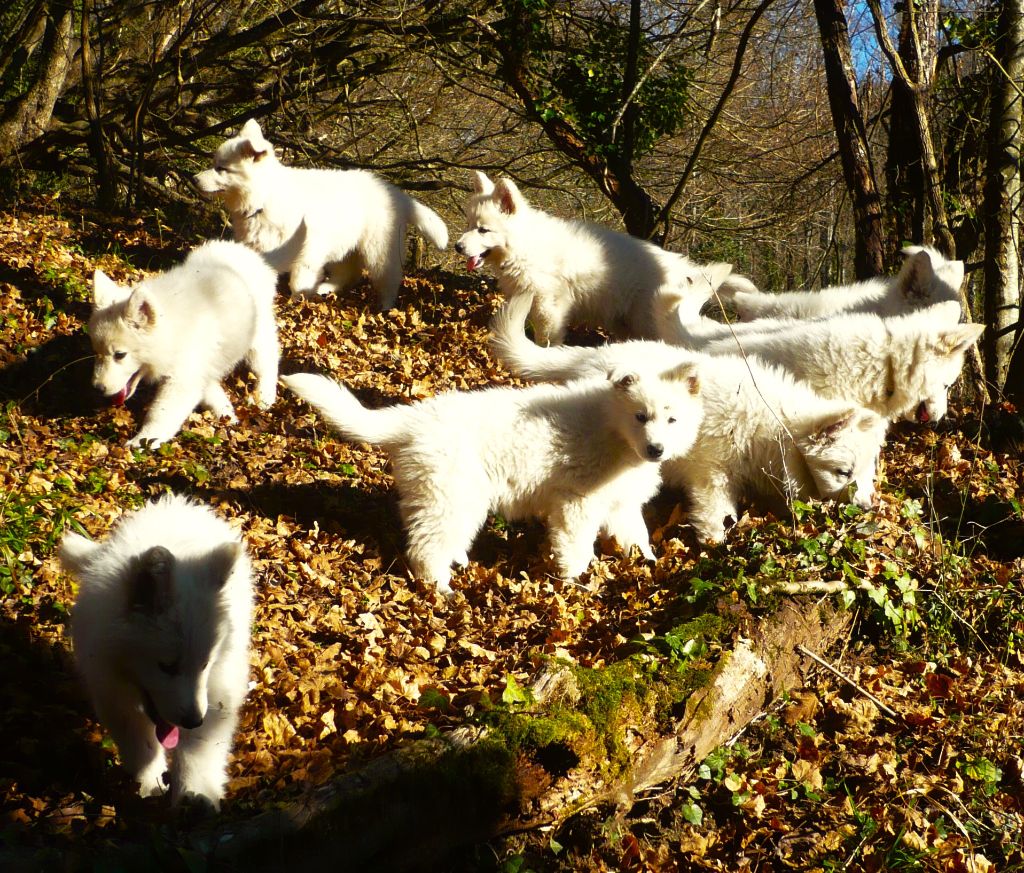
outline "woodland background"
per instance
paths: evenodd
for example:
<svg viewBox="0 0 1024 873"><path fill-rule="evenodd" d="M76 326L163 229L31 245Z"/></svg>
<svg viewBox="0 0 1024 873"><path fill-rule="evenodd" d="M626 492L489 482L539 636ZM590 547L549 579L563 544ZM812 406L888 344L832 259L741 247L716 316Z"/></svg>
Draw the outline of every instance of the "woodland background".
<svg viewBox="0 0 1024 873"><path fill-rule="evenodd" d="M0 845L10 861L88 869L121 845L145 868L215 868L160 807L131 800L70 673L64 625L74 591L53 562L53 545L68 524L100 536L121 511L170 486L212 502L244 528L266 581L254 641L254 680L236 761L228 819L244 820L421 738L466 725L519 726L509 753L521 798L540 796L571 769L553 747L609 785L622 783L622 736L658 731L641 718L647 686L614 687L622 723L590 707L554 742L524 728L539 708L527 687L554 654L607 677L624 668L674 676L709 667L731 644L695 620L742 611L741 627L773 615L778 602L763 591L784 582L851 583L837 601L853 619L844 664L901 714L894 724L823 673L724 745L683 780L633 804L607 795L577 815L504 812L502 827L467 828L462 840L529 827L526 835L461 850L453 869L1021 869L1022 729L1020 435L1024 377L1020 316L1020 136L1024 3L683 2L127 2L15 0L0 10L0 290L4 321L0 356L0 544L5 698ZM512 176L541 207L618 226L701 260L728 260L765 290L820 286L895 271L904 242L928 242L967 262L970 313L989 326L953 418L934 430L897 426L885 454L882 507L864 519L843 508L797 507L790 519L747 517L721 549L695 543L675 498L662 500L649 513L660 560L653 569L609 556L582 590L546 576L539 529L492 520L454 606L405 579L383 455L327 439L313 418L288 400L230 430L197 415L168 451L134 456L121 448L140 409L98 411L88 398L88 275L99 265L121 280L170 265L199 239L226 234L216 209L199 201L189 182L219 141L255 116L288 163L373 169L438 210L457 236L471 169ZM491 282L463 274L453 255L428 255L429 269L410 272L397 313L371 315L360 292L337 302L280 306L286 368L331 370L383 402L509 380L485 352L486 321L497 302Z"/></svg>

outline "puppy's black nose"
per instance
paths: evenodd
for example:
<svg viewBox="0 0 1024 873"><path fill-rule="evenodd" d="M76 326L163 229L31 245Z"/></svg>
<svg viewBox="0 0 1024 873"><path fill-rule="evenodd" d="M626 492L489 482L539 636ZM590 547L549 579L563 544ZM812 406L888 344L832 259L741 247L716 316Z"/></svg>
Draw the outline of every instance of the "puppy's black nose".
<svg viewBox="0 0 1024 873"><path fill-rule="evenodd" d="M460 254L465 254L464 248L465 248L461 240L455 243L455 250Z"/></svg>
<svg viewBox="0 0 1024 873"><path fill-rule="evenodd" d="M180 727L187 729L194 729L200 727L203 722L203 716L196 710L185 713L180 722Z"/></svg>
<svg viewBox="0 0 1024 873"><path fill-rule="evenodd" d="M659 444L648 444L646 449L648 457L652 460L659 460L664 454L664 447Z"/></svg>

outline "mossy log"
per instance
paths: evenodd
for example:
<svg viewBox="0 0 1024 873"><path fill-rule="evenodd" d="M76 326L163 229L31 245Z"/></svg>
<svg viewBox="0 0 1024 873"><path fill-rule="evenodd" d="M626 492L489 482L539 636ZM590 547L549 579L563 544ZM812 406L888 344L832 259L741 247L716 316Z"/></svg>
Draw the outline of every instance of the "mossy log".
<svg viewBox="0 0 1024 873"><path fill-rule="evenodd" d="M800 684L807 660L796 651L798 644L818 653L828 649L849 628L850 614L835 610L830 600L783 599L768 617L756 618L740 606L725 606L717 626L729 628L718 659L683 696L665 696L665 686L680 691L679 677L634 678L630 660L594 672L556 663L534 685L530 704L512 720L478 728L463 728L440 739L416 741L312 791L306 798L242 822L222 823L168 835L145 846L121 847L114 855L119 870L164 869L159 862L175 855L192 869L261 871L327 865L338 871L427 869L456 848L506 833L554 823L589 805L610 801L629 807L635 792L687 774L716 747L726 742L786 690ZM587 700L599 675L610 675L603 700ZM38 856L32 869L50 869ZM65 856L60 870L76 869Z"/></svg>

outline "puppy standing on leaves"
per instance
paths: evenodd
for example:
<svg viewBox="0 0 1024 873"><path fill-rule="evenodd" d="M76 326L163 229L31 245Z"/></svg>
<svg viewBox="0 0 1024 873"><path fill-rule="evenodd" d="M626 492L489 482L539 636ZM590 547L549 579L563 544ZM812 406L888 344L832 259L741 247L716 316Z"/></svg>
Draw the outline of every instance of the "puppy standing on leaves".
<svg viewBox="0 0 1024 873"><path fill-rule="evenodd" d="M654 558L641 508L659 489L661 462L690 450L702 416L697 368L687 362L670 370L623 370L568 386L503 387L439 395L411 405L372 410L363 407L349 391L326 377L302 373L282 378L286 386L316 408L346 439L384 446L390 457L408 540L407 550L411 571L448 594L452 563L466 565L470 546L491 511L513 521L539 516L547 521L558 571L570 579L585 571L594 557L594 542L600 530L615 537L624 550L636 545L647 559Z"/></svg>
<svg viewBox="0 0 1024 873"><path fill-rule="evenodd" d="M71 532L63 538L59 552L63 567L79 580L80 589L72 614L71 633L75 658L98 717L116 742L122 763L138 781L143 797L163 792L167 755L173 752L169 783L172 805L188 798L217 809L225 791L227 764L239 710L248 689L248 650L253 594L250 561L237 534L210 510L175 495L167 495L122 518L104 541L97 543Z"/></svg>

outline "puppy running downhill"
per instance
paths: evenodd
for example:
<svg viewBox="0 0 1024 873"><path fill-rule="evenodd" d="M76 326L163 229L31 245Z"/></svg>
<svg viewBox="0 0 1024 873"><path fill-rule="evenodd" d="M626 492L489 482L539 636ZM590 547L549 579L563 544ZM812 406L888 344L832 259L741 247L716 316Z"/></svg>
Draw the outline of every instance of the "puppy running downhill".
<svg viewBox="0 0 1024 873"><path fill-rule="evenodd" d="M174 437L190 413L199 405L234 421L234 409L220 382L244 359L257 377L256 403L266 409L276 401L279 350L273 306L277 276L258 254L236 242L210 241L191 252L182 264L131 287L120 287L98 269L93 277L93 309L88 328L95 356L93 384L116 405L123 405L142 381L160 384L141 430L127 444L132 447L148 444L154 448Z"/></svg>
<svg viewBox="0 0 1024 873"><path fill-rule="evenodd" d="M369 171L301 168L282 165L254 118L248 120L236 136L223 142L214 153L213 167L195 175L195 184L203 194L221 197L229 210L235 239L265 254L279 272L289 272L292 297L316 297L357 283L364 268L368 271L381 311L394 307L402 278L402 264L406 227L412 223L439 251L447 248L448 228L435 212Z"/></svg>
<svg viewBox="0 0 1024 873"><path fill-rule="evenodd" d="M494 183L484 174L476 172L473 193L466 206L467 229L456 244L456 250L467 258L466 267L470 272L486 264L497 273L500 289L507 299L525 293L533 296L532 321L540 343L559 345L569 324L602 328L621 338L663 339L662 321L666 318L695 317L708 297L725 282L737 281L737 287L752 288L750 281L730 275L732 266L721 262L703 266L637 238L596 225L562 219L533 208L510 179L503 178Z"/></svg>
<svg viewBox="0 0 1024 873"><path fill-rule="evenodd" d="M594 541L600 530L615 538L625 551L635 544L646 558L654 560L641 507L658 491L660 462L686 452L693 443L701 417L697 368L685 363L668 372L622 371L570 386L501 387L469 392L450 392L410 405L369 411L349 391L324 377L304 373L283 377L284 384L309 403L348 440L382 445L389 453L407 535L407 555L413 574L450 593L451 564L466 565L468 549L491 511L515 521L539 516L547 521L557 567L565 578L574 578L587 569L594 555Z"/></svg>
<svg viewBox="0 0 1024 873"><path fill-rule="evenodd" d="M248 649L253 593L250 560L236 532L210 510L176 495L167 495L122 518L101 544L71 532L62 539L59 552L64 568L78 579L81 588L72 612L71 633L75 658L100 722L110 731L123 764L137 780L143 797L163 793L168 753L173 753L170 775L171 803L193 799L217 809L224 794L227 764L240 708L248 689Z"/></svg>

